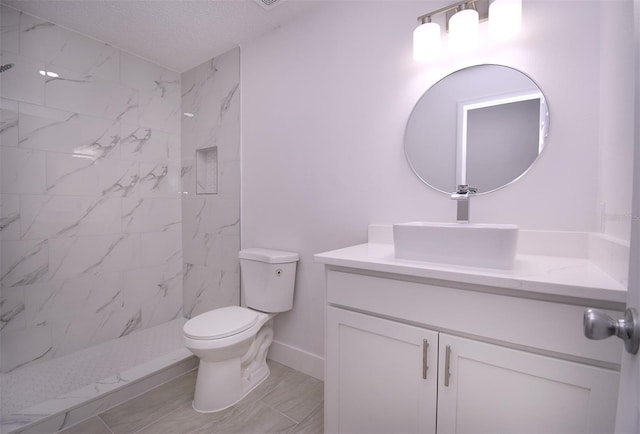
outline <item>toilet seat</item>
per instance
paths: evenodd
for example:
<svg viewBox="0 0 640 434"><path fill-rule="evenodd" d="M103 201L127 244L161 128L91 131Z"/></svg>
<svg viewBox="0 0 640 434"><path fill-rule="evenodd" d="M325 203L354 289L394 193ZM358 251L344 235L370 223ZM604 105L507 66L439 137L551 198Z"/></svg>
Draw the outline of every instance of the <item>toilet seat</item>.
<svg viewBox="0 0 640 434"><path fill-rule="evenodd" d="M248 329L257 323L259 316L257 312L240 306L230 306L213 310L199 315L189 320L184 326L183 331L185 336L192 339L203 340L213 340L220 339L235 335Z"/></svg>

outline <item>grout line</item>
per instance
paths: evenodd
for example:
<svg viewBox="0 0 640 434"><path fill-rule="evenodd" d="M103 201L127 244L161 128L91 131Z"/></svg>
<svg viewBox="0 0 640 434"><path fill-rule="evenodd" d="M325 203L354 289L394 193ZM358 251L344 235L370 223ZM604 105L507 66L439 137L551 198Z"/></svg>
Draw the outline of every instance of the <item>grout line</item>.
<svg viewBox="0 0 640 434"><path fill-rule="evenodd" d="M286 418L292 421L297 425L300 423L291 417L283 413L265 402L261 400L258 401L272 410L280 414Z"/></svg>
<svg viewBox="0 0 640 434"><path fill-rule="evenodd" d="M104 420L99 416L101 415L97 415L98 420L106 427L109 432L109 433L114 434L114 433Z"/></svg>
<svg viewBox="0 0 640 434"><path fill-rule="evenodd" d="M308 415L303 418L303 420L299 423L302 423L308 419L317 409L322 408L323 410L324 406L324 399L310 411Z"/></svg>

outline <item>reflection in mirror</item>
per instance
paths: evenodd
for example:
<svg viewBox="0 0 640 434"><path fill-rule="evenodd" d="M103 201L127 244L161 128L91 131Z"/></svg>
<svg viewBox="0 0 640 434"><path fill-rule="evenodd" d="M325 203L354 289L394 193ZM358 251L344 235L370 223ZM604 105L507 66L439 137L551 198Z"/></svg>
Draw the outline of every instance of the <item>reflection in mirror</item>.
<svg viewBox="0 0 640 434"><path fill-rule="evenodd" d="M440 191L451 193L457 185L467 184L477 188L480 194L498 189L516 180L526 172L544 149L549 124L547 103L540 89L528 76L512 68L496 65L480 65L454 72L438 82L423 95L416 105L409 119L405 135L405 151L412 169L427 184Z"/></svg>

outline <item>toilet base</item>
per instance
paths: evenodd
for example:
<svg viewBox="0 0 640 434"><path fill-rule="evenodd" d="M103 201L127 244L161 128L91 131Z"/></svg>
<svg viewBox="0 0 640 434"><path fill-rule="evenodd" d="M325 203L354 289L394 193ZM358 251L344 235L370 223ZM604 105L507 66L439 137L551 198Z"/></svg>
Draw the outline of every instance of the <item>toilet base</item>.
<svg viewBox="0 0 640 434"><path fill-rule="evenodd" d="M272 321L268 321L261 329L247 352L242 356L216 362L208 362L200 360L197 377L194 398L192 406L195 411L202 413L211 413L221 411L236 404L268 378L270 372L266 360L267 351L273 339Z"/></svg>

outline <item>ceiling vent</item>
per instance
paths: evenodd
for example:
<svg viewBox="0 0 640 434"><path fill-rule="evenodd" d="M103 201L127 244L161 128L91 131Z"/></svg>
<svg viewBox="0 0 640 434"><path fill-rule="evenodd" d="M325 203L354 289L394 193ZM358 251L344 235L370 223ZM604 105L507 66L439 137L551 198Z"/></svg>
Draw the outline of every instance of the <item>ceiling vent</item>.
<svg viewBox="0 0 640 434"><path fill-rule="evenodd" d="M285 0L253 0L258 4L262 7L262 8L266 10L270 10L272 9L283 2Z"/></svg>

